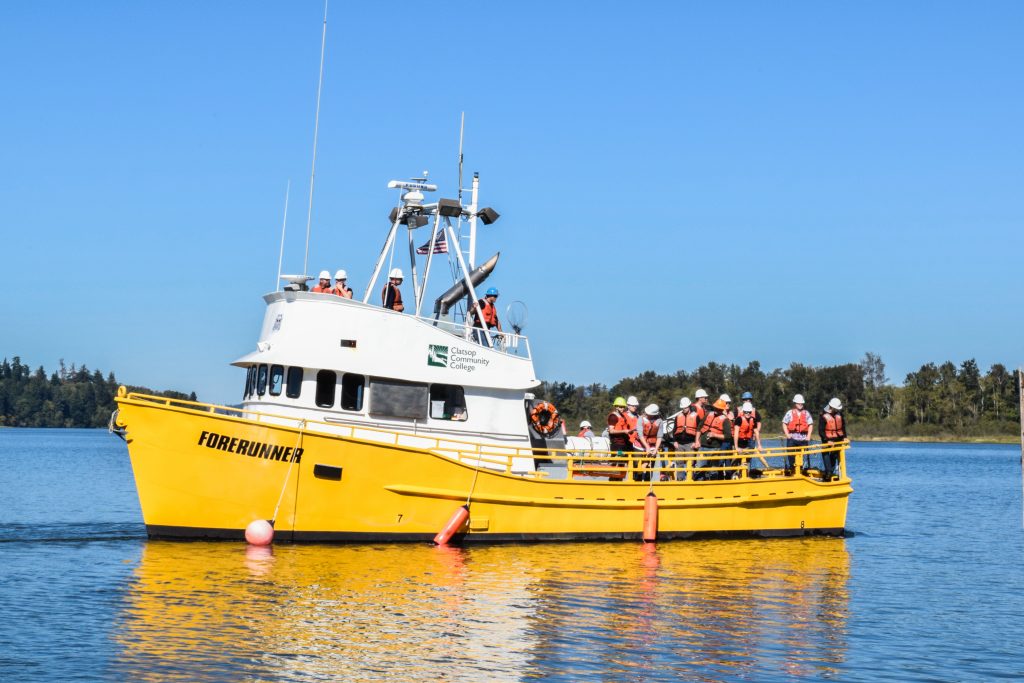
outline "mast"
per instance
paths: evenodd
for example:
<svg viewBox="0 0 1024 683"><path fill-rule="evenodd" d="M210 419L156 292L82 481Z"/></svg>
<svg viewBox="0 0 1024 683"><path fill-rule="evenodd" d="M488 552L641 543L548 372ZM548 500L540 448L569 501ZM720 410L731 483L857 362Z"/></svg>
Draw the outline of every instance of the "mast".
<svg viewBox="0 0 1024 683"><path fill-rule="evenodd" d="M314 188L315 170L317 155L319 118L322 88L327 19L328 0L325 0L319 77L316 106L313 149L307 220L306 238L303 275L308 274L308 256L311 226L311 218Z"/></svg>
<svg viewBox="0 0 1024 683"><path fill-rule="evenodd" d="M276 291L279 285L281 278L281 273L283 257L283 253L285 238L290 187L290 179L289 179L286 186L286 195L284 205L282 228L281 243L280 247L277 280L275 280L274 291Z"/></svg>

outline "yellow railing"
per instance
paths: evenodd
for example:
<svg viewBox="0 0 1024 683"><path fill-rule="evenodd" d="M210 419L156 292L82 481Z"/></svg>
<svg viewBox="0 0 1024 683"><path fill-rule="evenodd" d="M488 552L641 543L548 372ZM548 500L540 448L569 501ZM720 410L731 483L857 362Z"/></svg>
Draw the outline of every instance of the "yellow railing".
<svg viewBox="0 0 1024 683"><path fill-rule="evenodd" d="M850 442L761 449L661 451L653 455L637 452L566 449L542 449L491 444L298 417L130 392L121 387L117 393L118 399L150 403L172 408L211 413L223 417L267 423L296 430L301 427L308 433L320 425L328 435L430 451L461 463L494 471L550 479L563 472L566 478L606 478L610 481L629 481L652 478L669 481L695 481L732 478L745 479L803 474L812 478L822 478L821 468L812 468L830 454L837 455L836 473L840 479L847 479L845 451ZM517 465L530 460L530 466L517 471Z"/></svg>

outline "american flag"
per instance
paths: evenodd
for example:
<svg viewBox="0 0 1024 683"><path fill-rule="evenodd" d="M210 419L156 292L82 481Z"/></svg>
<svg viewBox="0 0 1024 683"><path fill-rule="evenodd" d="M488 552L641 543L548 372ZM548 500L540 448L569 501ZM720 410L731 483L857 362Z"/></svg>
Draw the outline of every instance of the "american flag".
<svg viewBox="0 0 1024 683"><path fill-rule="evenodd" d="M437 230L433 251L434 254L444 253L448 253L448 248L444 228ZM430 243L429 240L415 251L420 255L426 255L430 249Z"/></svg>

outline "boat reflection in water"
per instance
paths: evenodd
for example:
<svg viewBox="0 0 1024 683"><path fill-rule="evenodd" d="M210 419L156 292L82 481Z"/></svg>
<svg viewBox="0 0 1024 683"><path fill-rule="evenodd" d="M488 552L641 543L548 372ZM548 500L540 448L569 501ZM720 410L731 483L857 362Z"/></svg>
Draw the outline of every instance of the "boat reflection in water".
<svg viewBox="0 0 1024 683"><path fill-rule="evenodd" d="M783 541L720 541L664 543L657 546L594 543L444 548L425 546L291 546L259 548L223 544L148 542L113 636L119 647L110 672L130 680L277 679L504 680L558 674L568 679L645 677L718 679L766 676L822 677L843 668L847 638L849 559L843 538L808 538Z"/></svg>

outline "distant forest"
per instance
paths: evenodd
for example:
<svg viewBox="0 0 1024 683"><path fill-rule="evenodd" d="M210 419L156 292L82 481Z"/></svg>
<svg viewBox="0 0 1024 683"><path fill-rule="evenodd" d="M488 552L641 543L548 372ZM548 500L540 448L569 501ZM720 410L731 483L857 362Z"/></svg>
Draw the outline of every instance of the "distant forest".
<svg viewBox="0 0 1024 683"><path fill-rule="evenodd" d="M112 372L105 377L99 370L90 371L85 365L66 367L62 359L58 370L48 376L42 365L33 372L29 366L21 363L20 357L16 356L9 362L5 357L0 366L0 426L19 427L105 427L115 406L113 399L119 384ZM155 392L145 387L129 386L129 390L142 392L179 399L196 400L196 395L172 391Z"/></svg>
<svg viewBox="0 0 1024 683"><path fill-rule="evenodd" d="M651 403L658 404L666 416L677 411L679 399L703 387L714 401L720 393L728 393L737 407L741 393L751 391L764 420L764 434L781 433L780 423L795 394L802 393L815 419L832 396L841 398L852 437L899 437L947 439L1019 436L1019 398L1016 372L996 363L983 375L974 359L960 363L926 364L906 375L901 387L890 384L881 357L868 352L861 362L827 367L815 367L794 363L787 369L764 371L756 360L743 367L711 362L691 372L680 370L673 374L658 374L650 371L625 379L610 387L600 384L579 386L563 382L544 382L538 395L554 402L573 434L581 419L593 421L597 433L602 430L614 397L636 395L643 407Z"/></svg>

